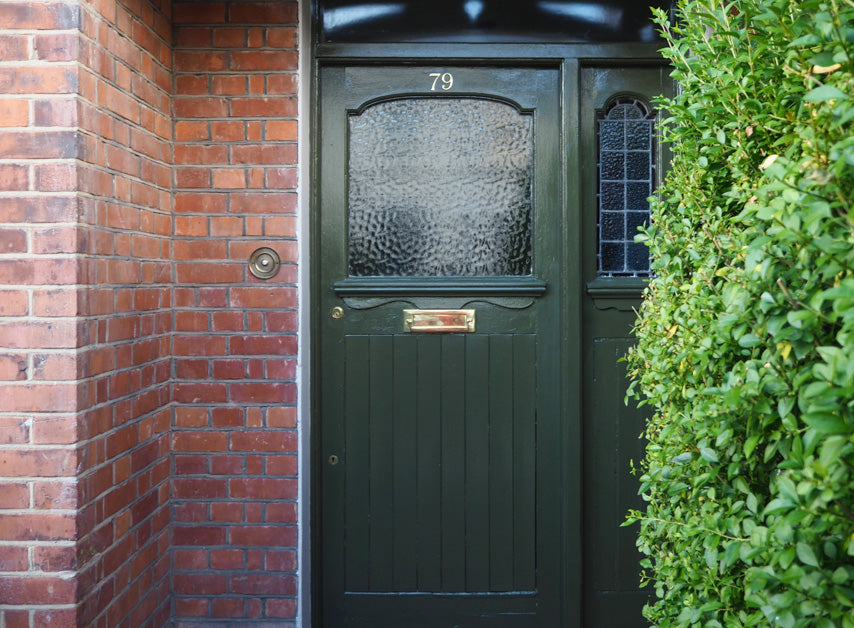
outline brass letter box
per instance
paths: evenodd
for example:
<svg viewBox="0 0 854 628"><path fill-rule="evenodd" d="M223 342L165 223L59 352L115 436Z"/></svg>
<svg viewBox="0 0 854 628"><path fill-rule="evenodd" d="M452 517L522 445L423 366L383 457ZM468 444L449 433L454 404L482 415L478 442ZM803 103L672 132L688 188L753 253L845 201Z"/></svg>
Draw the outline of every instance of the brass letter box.
<svg viewBox="0 0 854 628"><path fill-rule="evenodd" d="M404 312L404 325L407 332L434 333L469 333L475 331L475 310L471 309L453 310L407 309Z"/></svg>

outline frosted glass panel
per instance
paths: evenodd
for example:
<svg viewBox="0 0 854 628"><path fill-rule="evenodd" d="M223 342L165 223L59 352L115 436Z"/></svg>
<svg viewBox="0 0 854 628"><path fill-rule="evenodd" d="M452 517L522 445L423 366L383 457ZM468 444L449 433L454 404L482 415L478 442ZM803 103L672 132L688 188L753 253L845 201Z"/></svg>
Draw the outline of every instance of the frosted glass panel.
<svg viewBox="0 0 854 628"><path fill-rule="evenodd" d="M533 154L533 117L505 103L473 98L405 98L376 104L349 118L349 271L351 276L494 276L531 274L531 197Z"/></svg>

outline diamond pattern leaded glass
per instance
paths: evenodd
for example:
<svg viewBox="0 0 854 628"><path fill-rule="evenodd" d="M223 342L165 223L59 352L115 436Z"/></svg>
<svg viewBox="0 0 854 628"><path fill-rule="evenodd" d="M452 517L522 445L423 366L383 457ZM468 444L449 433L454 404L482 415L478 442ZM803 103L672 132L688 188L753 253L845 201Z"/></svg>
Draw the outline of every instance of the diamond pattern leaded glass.
<svg viewBox="0 0 854 628"><path fill-rule="evenodd" d="M654 114L642 101L632 98L617 100L598 117L598 241L598 271L600 276L649 276L649 254L646 245L633 242L639 228L647 224L650 217L648 198L653 192L655 179L654 138Z"/></svg>
<svg viewBox="0 0 854 628"><path fill-rule="evenodd" d="M350 276L524 276L532 273L531 235L533 150L533 117L499 101L464 98L402 98L375 104L349 117L349 166L348 195L349 270Z"/></svg>

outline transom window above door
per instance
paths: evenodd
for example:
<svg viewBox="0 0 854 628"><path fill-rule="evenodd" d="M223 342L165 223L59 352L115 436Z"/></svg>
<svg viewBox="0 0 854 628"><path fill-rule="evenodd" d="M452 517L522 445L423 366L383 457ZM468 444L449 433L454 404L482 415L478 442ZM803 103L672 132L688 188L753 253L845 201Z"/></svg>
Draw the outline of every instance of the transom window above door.
<svg viewBox="0 0 854 628"><path fill-rule="evenodd" d="M529 2L514 0L319 0L318 5L319 33L323 42L379 42L386 41L459 42L502 41L513 42L536 41L581 42L652 42L659 38L651 19L650 5L671 11L673 0L644 1L630 0L590 1L568 0L535 0Z"/></svg>

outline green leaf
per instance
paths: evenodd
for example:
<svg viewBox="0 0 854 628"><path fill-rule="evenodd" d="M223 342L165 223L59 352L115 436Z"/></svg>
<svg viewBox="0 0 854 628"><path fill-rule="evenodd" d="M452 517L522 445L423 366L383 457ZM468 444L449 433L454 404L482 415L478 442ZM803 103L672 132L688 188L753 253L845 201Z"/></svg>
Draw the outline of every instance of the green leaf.
<svg viewBox="0 0 854 628"><path fill-rule="evenodd" d="M824 412L814 412L803 415L802 420L810 427L823 434L843 434L851 431L847 425L843 417L836 414Z"/></svg>
<svg viewBox="0 0 854 628"><path fill-rule="evenodd" d="M815 567L819 566L818 560L812 548L805 543L799 542L796 546L796 550L798 558L804 564Z"/></svg>
<svg viewBox="0 0 854 628"><path fill-rule="evenodd" d="M807 102L820 102L832 100L847 100L849 96L834 86L830 85L823 85L812 90L805 95L803 100Z"/></svg>

